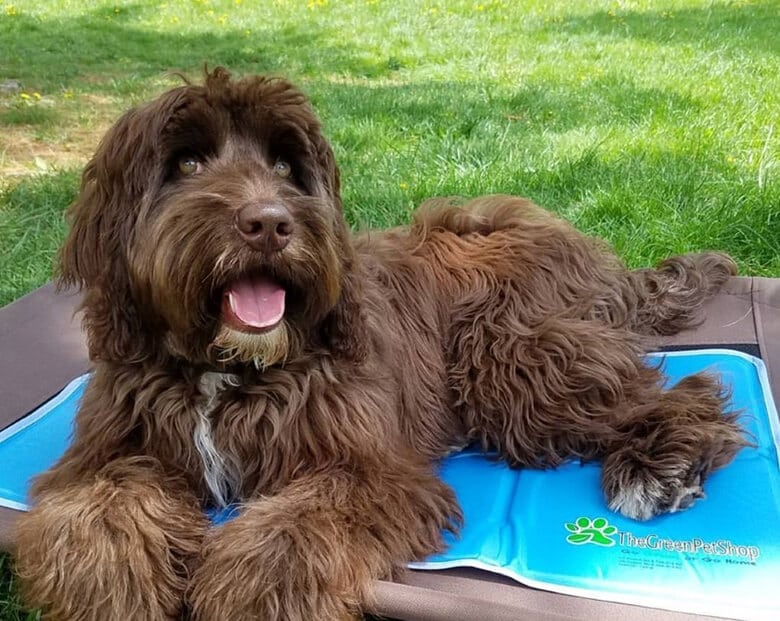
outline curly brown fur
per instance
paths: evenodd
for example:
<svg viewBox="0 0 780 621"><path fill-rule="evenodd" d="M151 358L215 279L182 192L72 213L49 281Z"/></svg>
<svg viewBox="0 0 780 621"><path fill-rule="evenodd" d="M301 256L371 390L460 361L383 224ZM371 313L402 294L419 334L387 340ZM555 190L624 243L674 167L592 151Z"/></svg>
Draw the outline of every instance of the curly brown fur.
<svg viewBox="0 0 780 621"><path fill-rule="evenodd" d="M54 619L172 619L184 611L195 619L352 619L370 600L373 580L391 577L406 562L442 548L442 531L457 528L460 513L452 493L434 475L435 459L474 440L495 448L514 466L547 467L570 458L602 459L604 492L611 507L639 520L691 504L708 472L727 463L745 442L716 381L696 375L665 392L659 371L643 363L642 334L675 332L697 321L701 302L735 272L731 260L716 253L672 258L654 270L628 271L602 241L589 238L526 200L498 195L466 202L438 199L421 206L410 226L351 237L342 213L338 172L329 146L302 94L283 79L251 78L235 81L219 68L201 85L186 84L123 116L105 138L84 173L80 195L70 211L71 231L61 252L62 282L84 288L83 320L96 370L77 417L75 441L59 463L35 483L35 509L21 522L17 560L28 600ZM232 501L242 503L241 515L224 527L208 529L199 507Z"/></svg>
<svg viewBox="0 0 780 621"><path fill-rule="evenodd" d="M150 458L134 457L112 460L90 477L46 490L33 512L21 523L17 535L20 551L16 565L26 600L46 608L47 617L75 621L102 621L108 619L178 620L182 611L184 593L189 581L190 566L194 565L201 552L202 541L206 531L206 519L193 494L163 472L159 464Z"/></svg>

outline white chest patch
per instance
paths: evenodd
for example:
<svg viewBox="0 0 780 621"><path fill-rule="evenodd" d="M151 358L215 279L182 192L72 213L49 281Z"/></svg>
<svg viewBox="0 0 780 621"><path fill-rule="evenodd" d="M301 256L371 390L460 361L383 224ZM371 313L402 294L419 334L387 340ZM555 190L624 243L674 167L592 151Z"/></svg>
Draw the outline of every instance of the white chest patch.
<svg viewBox="0 0 780 621"><path fill-rule="evenodd" d="M218 403L220 394L228 386L234 387L238 385L238 379L235 375L213 372L205 372L199 380L199 387L202 398L196 407L198 418L193 435L194 444L202 460L205 482L215 501L222 507L227 506L232 499L235 492L240 489L241 482L237 467L230 458L219 450L215 444L213 435L212 414Z"/></svg>

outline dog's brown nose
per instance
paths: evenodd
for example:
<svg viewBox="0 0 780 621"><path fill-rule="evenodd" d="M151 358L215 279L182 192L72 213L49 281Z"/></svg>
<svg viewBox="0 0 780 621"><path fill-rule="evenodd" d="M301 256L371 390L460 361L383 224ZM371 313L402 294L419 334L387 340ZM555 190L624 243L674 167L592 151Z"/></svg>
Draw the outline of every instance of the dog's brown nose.
<svg viewBox="0 0 780 621"><path fill-rule="evenodd" d="M293 233L294 225L292 216L287 208L277 203L260 203L245 206L236 213L236 227L243 238L252 249L274 252L280 251L287 246Z"/></svg>

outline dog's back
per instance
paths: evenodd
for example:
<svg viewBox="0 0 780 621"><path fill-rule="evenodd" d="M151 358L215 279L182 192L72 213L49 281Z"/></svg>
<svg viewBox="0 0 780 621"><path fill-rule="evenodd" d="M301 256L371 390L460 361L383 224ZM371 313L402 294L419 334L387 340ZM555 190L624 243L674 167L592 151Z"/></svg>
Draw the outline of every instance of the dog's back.
<svg viewBox="0 0 780 621"><path fill-rule="evenodd" d="M730 277L736 274L736 265L728 255L715 252L685 254L664 260L657 267L629 271L603 240L584 235L564 220L522 198L497 195L465 201L455 198L429 199L414 213L412 226L369 233L359 237L357 247L368 261L381 264L383 270L395 274L413 271L417 292L428 275L432 286L451 286L444 298L456 306L482 286L486 280L516 289L525 299L524 311L538 305L538 313L530 321L542 320L551 314L600 319L613 326L626 328L640 335L670 335L695 325L703 319L701 310L703 302L717 292ZM408 296L410 288L405 286L398 293Z"/></svg>

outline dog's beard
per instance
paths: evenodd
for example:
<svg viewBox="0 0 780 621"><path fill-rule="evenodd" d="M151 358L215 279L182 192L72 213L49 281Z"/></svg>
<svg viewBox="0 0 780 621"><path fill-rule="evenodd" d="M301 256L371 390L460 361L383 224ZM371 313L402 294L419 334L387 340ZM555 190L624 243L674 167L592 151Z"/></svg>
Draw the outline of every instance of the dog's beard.
<svg viewBox="0 0 780 621"><path fill-rule="evenodd" d="M284 362L290 353L290 338L289 329L285 320L281 320L273 329L266 332L258 333L251 333L239 331L225 324L221 325L213 344L219 350L217 355L219 362L226 364L233 362L251 363L261 370L267 367Z"/></svg>

